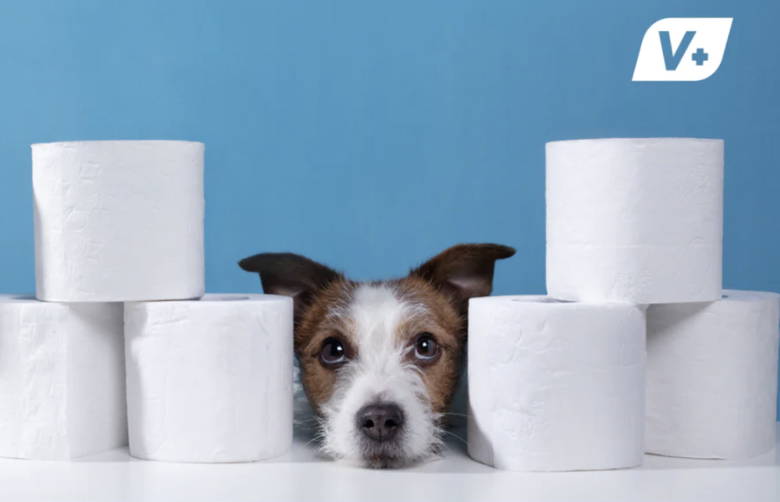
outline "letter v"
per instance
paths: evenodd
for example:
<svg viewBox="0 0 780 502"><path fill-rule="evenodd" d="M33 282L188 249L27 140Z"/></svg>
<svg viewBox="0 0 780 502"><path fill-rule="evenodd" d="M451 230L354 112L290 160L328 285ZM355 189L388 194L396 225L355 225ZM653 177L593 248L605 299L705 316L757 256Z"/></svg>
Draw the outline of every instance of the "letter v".
<svg viewBox="0 0 780 502"><path fill-rule="evenodd" d="M676 70L680 62L696 32L694 31L686 31L684 36L674 53L672 53L670 34L668 31L659 31L659 35L662 48L665 65L667 71L671 71Z"/></svg>

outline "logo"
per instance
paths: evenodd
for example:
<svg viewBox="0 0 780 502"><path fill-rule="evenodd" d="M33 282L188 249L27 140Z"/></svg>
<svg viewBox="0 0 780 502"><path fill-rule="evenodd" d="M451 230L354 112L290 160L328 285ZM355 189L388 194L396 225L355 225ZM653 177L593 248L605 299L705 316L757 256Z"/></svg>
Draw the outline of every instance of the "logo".
<svg viewBox="0 0 780 502"><path fill-rule="evenodd" d="M721 64L732 24L733 18L664 18L652 24L645 33L640 48L633 74L632 81L698 81L706 79L715 73Z"/></svg>

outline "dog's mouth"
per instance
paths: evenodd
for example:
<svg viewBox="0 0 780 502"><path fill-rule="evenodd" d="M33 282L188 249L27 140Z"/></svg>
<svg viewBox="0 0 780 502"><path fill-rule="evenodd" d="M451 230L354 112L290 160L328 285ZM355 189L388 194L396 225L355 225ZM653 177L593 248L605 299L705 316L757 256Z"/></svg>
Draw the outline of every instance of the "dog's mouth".
<svg viewBox="0 0 780 502"><path fill-rule="evenodd" d="M407 467L439 454L441 445L441 428L437 425L438 417L432 416L422 408L418 409L409 406L405 406L383 399L362 407L356 412L345 412L343 408L339 410L327 409L320 422L321 450L327 455L355 466L377 469L389 469Z"/></svg>
<svg viewBox="0 0 780 502"><path fill-rule="evenodd" d="M360 409L356 414L355 425L360 435L360 447L361 455L366 466L374 468L393 468L403 466L408 460L404 454L403 443L406 432L405 414L399 406L391 402L376 402Z"/></svg>
<svg viewBox="0 0 780 502"><path fill-rule="evenodd" d="M366 467L378 469L398 468L408 464L409 460L404 454L401 444L396 440L389 442L378 442L371 440L364 440L361 445L362 457L364 463Z"/></svg>
<svg viewBox="0 0 780 502"><path fill-rule="evenodd" d="M356 466L378 469L386 469L408 467L440 454L442 446L443 425L440 416L422 406L401 407L391 402L383 401L361 407L357 412L347 412L343 409L327 409L319 422L322 453Z"/></svg>

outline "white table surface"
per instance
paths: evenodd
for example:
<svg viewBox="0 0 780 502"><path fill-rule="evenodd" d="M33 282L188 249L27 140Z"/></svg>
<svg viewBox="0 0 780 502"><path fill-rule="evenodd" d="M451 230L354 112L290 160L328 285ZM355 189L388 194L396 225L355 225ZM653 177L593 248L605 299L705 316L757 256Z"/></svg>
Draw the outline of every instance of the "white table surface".
<svg viewBox="0 0 780 502"><path fill-rule="evenodd" d="M563 500L590 501L687 501L706 502L721 501L780 502L780 459L776 450L747 461L688 460L646 455L642 468L608 471L549 473L522 473L499 471L472 461L467 457L462 443L452 438L441 459L408 469L376 471L352 467L320 458L303 437L298 437L290 453L271 461L241 464L186 464L142 461L129 457L126 449L119 449L70 462L52 462L0 459L0 502L20 502L45 500L96 501L182 501L221 500L235 502L264 500L275 501L354 501L380 502L473 500L478 502L520 500L553 501Z"/></svg>

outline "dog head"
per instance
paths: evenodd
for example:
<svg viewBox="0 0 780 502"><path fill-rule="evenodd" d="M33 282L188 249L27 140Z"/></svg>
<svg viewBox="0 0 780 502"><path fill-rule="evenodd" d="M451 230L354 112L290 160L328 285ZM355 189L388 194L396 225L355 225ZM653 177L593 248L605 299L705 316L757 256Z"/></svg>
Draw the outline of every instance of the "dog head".
<svg viewBox="0 0 780 502"><path fill-rule="evenodd" d="M374 282L356 282L329 268L299 255L287 253L264 253L242 260L239 265L245 270L259 273L265 293L288 295L294 298L295 326L295 351L300 363L302 384L309 400L319 415L323 450L333 457L372 467L395 467L421 460L437 451L441 441L441 418L454 392L461 366L465 339L468 298L488 295L491 291L495 260L514 255L513 248L492 244L464 244L447 249L400 279Z"/></svg>

